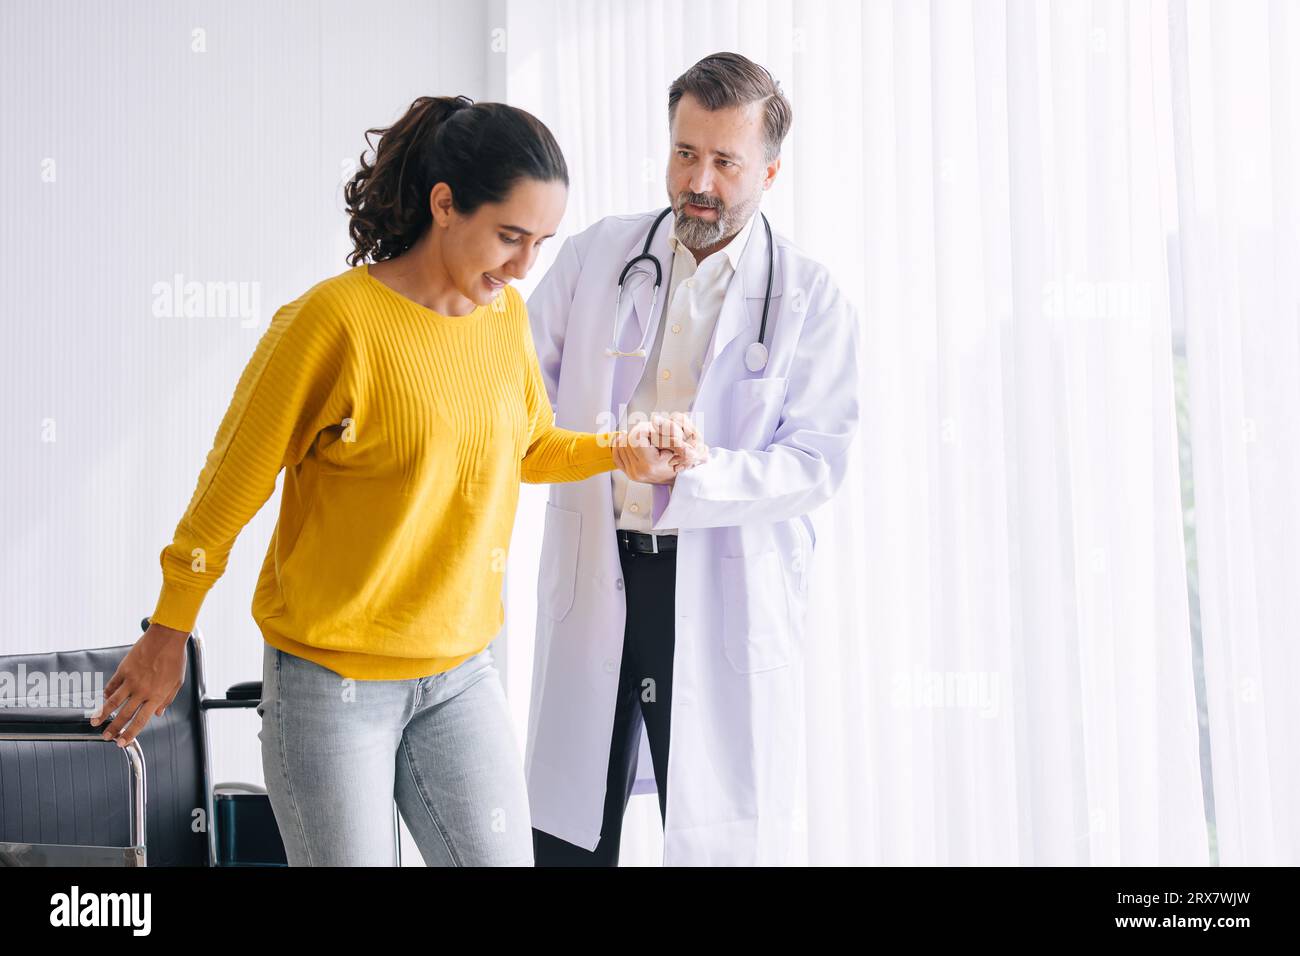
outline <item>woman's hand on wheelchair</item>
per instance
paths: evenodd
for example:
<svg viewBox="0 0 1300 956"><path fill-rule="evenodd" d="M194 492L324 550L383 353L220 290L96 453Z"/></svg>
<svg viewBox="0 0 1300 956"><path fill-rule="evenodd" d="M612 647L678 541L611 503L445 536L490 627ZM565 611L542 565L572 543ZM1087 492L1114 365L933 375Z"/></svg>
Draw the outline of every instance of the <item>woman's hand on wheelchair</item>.
<svg viewBox="0 0 1300 956"><path fill-rule="evenodd" d="M161 716L174 699L184 682L188 633L152 623L124 658L104 689L104 704L90 719L91 726L97 726L110 713L117 712L102 734L105 740L116 739L118 746L124 748L130 744L154 716Z"/></svg>

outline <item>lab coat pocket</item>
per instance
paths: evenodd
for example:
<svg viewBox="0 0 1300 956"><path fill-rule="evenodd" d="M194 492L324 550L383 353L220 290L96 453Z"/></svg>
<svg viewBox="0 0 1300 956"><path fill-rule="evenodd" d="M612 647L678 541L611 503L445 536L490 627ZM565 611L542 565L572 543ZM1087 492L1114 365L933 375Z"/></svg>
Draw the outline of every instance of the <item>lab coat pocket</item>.
<svg viewBox="0 0 1300 956"><path fill-rule="evenodd" d="M734 449L762 449L768 446L778 426L788 385L788 377L768 377L741 380L732 385L730 407L731 418L730 447Z"/></svg>
<svg viewBox="0 0 1300 956"><path fill-rule="evenodd" d="M574 601L582 517L580 513L557 507L548 501L546 511L541 568L539 579L539 603L541 611L556 621L561 621L568 615Z"/></svg>
<svg viewBox="0 0 1300 956"><path fill-rule="evenodd" d="M789 662L791 641L786 586L778 550L772 549L753 556L721 558L724 651L732 667L740 673L752 673L785 666Z"/></svg>

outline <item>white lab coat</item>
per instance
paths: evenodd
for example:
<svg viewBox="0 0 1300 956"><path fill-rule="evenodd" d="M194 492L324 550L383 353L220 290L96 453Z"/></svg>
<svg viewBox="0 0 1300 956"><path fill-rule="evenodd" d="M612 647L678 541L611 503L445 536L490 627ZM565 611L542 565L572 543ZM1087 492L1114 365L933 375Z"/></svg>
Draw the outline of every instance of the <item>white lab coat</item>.
<svg viewBox="0 0 1300 956"><path fill-rule="evenodd" d="M774 231L775 265L767 332L768 364L759 374L746 370L743 353L758 336L767 276L767 236L759 221L729 285L703 368L692 412L710 449L710 461L680 474L656 529L678 529L675 646L663 865L779 865L795 859L802 832L804 716L800 654L816 531L809 512L829 499L842 481L859 416L856 312L820 265ZM591 850L599 840L626 612L609 473L551 486L542 545L534 674L525 761L533 826ZM657 212L604 218L565 243L528 303L534 339L558 426L585 431L615 430L648 360L606 356L613 329L617 277L627 261L639 253ZM645 331L653 274L639 268L626 278L619 349L634 350L645 333L649 353L655 333ZM665 219L651 248L665 270L654 322L662 318L672 262ZM648 773L643 740L640 774Z"/></svg>

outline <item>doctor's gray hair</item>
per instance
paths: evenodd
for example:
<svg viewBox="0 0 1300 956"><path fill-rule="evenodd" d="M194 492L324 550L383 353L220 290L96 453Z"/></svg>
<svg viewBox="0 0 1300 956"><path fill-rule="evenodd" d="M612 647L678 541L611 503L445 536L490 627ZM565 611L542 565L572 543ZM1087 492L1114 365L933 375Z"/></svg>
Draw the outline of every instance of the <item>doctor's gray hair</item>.
<svg viewBox="0 0 1300 956"><path fill-rule="evenodd" d="M764 124L765 162L770 163L779 156L782 143L792 124L792 106L780 90L780 85L766 68L737 53L719 52L701 59L673 82L669 89L669 123L674 122L677 104L684 93L691 93L708 111L746 105L756 102L764 102Z"/></svg>

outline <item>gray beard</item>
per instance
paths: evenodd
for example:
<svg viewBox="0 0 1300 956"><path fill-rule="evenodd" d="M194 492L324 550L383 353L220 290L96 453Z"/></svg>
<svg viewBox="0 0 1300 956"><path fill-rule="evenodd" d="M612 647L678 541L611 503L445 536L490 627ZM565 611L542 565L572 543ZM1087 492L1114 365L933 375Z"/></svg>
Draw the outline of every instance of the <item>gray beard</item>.
<svg viewBox="0 0 1300 956"><path fill-rule="evenodd" d="M755 196L726 208L714 207L718 212L718 218L712 222L687 215L684 210L675 213L675 229L678 239L692 250L707 249L738 233L749 216L757 213L761 195L761 190Z"/></svg>
<svg viewBox="0 0 1300 956"><path fill-rule="evenodd" d="M717 243L732 232L730 215L723 210L719 210L719 214L716 220L708 221L696 218L683 212L676 215L675 230L678 239L691 249L704 249Z"/></svg>

